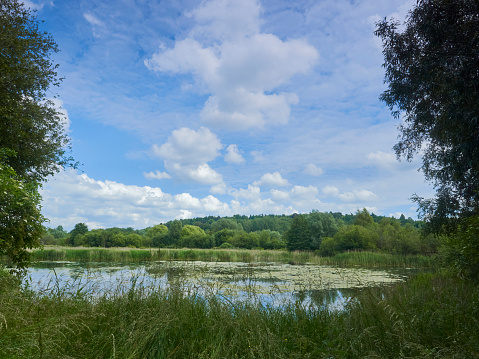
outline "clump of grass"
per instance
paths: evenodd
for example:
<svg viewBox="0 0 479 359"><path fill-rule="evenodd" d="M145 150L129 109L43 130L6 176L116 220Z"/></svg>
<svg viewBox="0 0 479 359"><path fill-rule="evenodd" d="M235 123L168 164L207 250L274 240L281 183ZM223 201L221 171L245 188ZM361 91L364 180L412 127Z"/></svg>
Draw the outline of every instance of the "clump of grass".
<svg viewBox="0 0 479 359"><path fill-rule="evenodd" d="M337 343L349 352L352 357L366 357L389 358L405 357L412 358L479 358L479 343L476 339L479 335L479 286L463 281L452 275L428 273L416 276L406 283L383 289L371 288L359 295L356 301L351 302L348 314L341 316L341 327L345 329Z"/></svg>
<svg viewBox="0 0 479 359"><path fill-rule="evenodd" d="M413 255L400 255L384 253L370 252L344 252L346 253L341 253L329 258L327 257L320 260L325 264L349 266L378 267L435 267L437 262L433 256Z"/></svg>

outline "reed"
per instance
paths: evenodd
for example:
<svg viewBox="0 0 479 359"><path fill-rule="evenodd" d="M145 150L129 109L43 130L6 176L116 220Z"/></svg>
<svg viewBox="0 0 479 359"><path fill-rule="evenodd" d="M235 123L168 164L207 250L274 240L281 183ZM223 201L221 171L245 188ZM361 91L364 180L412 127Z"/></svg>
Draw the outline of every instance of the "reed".
<svg viewBox="0 0 479 359"><path fill-rule="evenodd" d="M350 252L337 254L332 257L321 257L312 252L290 252L278 250L251 250L229 249L155 249L103 248L92 248L46 247L45 249L32 251L32 261L68 261L91 262L139 262L161 260L180 260L214 262L273 262L299 264L307 263L340 266L360 266L368 268L383 267L402 267L429 268L438 266L434 256L410 255L400 255L372 252Z"/></svg>
<svg viewBox="0 0 479 359"><path fill-rule="evenodd" d="M200 295L192 288L173 287L164 291L151 291L139 279L134 287L126 292L119 291L110 296L93 297L80 291L70 295L53 289L41 295L22 288L6 275L0 275L0 358L248 358L476 358L479 351L479 288L477 284L462 281L455 276L443 273L419 275L405 283L389 287L366 290L357 295L344 311L332 311L293 304L275 308L248 301L231 303L212 292Z"/></svg>

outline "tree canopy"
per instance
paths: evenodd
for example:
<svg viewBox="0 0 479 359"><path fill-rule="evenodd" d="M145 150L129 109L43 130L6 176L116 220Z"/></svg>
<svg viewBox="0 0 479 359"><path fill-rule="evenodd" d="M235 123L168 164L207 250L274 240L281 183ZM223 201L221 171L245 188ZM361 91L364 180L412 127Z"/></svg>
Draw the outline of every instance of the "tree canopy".
<svg viewBox="0 0 479 359"><path fill-rule="evenodd" d="M479 2L467 0L419 0L414 8L410 11L403 27L395 20L377 22L376 35L382 39L384 59L385 78L388 88L380 97L388 105L395 117L402 118L399 141L394 148L398 157L404 156L409 160L419 153L422 157L422 169L427 180L431 181L437 191L435 199L425 199L415 196L423 214L433 231L454 231L460 219L479 214L479 6Z"/></svg>
<svg viewBox="0 0 479 359"><path fill-rule="evenodd" d="M7 254L20 268L28 257L26 249L38 245L44 219L40 213L40 197L38 191L40 184L63 167L68 165L75 166L71 157L67 156L69 149L69 138L65 132L64 119L52 100L47 97L47 91L53 86L58 86L61 80L57 75L57 66L49 57L58 51L57 46L49 34L39 29L39 23L33 11L24 8L23 4L16 0L0 0L0 170L1 174L0 189L2 196L0 204L0 254Z"/></svg>
<svg viewBox="0 0 479 359"><path fill-rule="evenodd" d="M402 26L397 21L385 19L377 24L376 35L382 39L384 59L385 78L388 88L380 97L389 107L395 117L401 119L399 142L394 147L398 158L403 156L410 161L417 153L422 156L422 169L426 179L434 185L436 196L430 200L414 195L413 199L418 203L421 214L426 221L428 231L437 234L444 233L457 239L456 245L459 266L475 266L475 270L469 272L479 276L479 265L467 259L472 246L479 250L479 230L472 236L471 232L475 227L470 225L471 219L479 217L479 1L463 0L418 0Z"/></svg>

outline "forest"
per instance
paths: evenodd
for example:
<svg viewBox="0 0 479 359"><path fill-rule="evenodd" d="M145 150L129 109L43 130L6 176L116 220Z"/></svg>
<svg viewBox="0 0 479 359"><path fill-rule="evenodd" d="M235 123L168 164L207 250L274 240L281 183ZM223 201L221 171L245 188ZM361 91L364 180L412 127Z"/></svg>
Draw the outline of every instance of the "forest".
<svg viewBox="0 0 479 359"><path fill-rule="evenodd" d="M198 218L175 220L142 229L124 228L90 229L85 223L79 223L69 232L65 231L62 226L48 228L42 239L42 245L50 245L94 247L169 248L278 249L306 251L313 251L320 256L332 256L338 253L350 251L373 251L403 255L418 254L429 255L437 253L442 239L431 234L421 235L422 221L416 221L403 215L398 220L392 217L378 216L364 209L352 214L313 211L307 214L279 215L261 215L222 217L211 216Z"/></svg>

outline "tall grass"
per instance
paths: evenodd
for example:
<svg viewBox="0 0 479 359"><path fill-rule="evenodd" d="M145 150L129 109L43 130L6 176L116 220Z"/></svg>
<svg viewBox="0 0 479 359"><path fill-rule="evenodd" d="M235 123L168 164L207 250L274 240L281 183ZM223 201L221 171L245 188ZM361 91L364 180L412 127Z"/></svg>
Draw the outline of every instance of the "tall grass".
<svg viewBox="0 0 479 359"><path fill-rule="evenodd" d="M478 358L479 349L479 286L445 274L424 274L398 285L361 292L345 311L331 311L292 304L274 308L245 301L232 304L212 293L200 296L192 289L188 291L175 287L162 291L151 292L139 284L125 293L95 298L81 292L68 296L59 290L41 295L20 288L17 283L0 276L0 358L255 358Z"/></svg>
<svg viewBox="0 0 479 359"><path fill-rule="evenodd" d="M32 253L32 261L68 261L91 262L137 262L161 260L192 260L212 262L273 262L299 264L309 263L314 264L341 266L384 267L434 267L438 264L434 257L417 255L395 255L383 253L365 252L351 252L337 254L333 257L321 257L311 252L291 252L275 250L203 249L160 249L96 248L79 248L56 247L36 250Z"/></svg>

